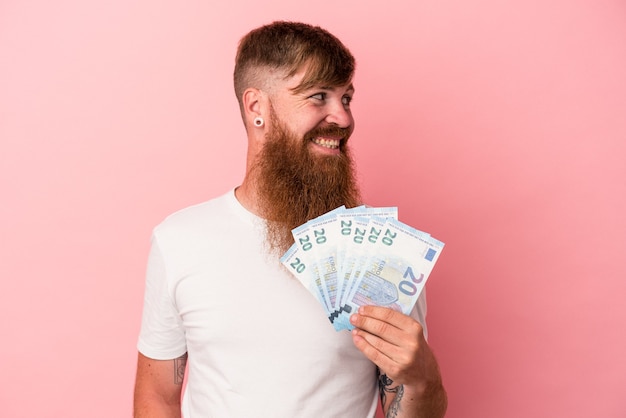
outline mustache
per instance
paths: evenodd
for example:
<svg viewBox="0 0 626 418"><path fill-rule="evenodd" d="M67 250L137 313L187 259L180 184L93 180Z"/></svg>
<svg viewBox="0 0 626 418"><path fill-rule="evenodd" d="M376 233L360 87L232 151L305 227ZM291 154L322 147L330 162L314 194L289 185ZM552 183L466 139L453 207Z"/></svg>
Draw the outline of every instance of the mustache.
<svg viewBox="0 0 626 418"><path fill-rule="evenodd" d="M311 130L304 135L304 140L307 141L317 137L325 136L326 137L341 138L341 143L344 144L348 139L352 133L352 128L343 128L339 126L335 125L329 125L315 128Z"/></svg>

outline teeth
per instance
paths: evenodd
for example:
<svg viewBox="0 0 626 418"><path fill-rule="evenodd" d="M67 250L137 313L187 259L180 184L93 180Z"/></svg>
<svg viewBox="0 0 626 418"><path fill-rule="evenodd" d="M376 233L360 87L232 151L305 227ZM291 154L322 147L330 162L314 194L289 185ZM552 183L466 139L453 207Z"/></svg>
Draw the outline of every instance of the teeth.
<svg viewBox="0 0 626 418"><path fill-rule="evenodd" d="M318 145L328 148L334 149L339 147L340 141L341 140L335 139L316 138L312 141Z"/></svg>

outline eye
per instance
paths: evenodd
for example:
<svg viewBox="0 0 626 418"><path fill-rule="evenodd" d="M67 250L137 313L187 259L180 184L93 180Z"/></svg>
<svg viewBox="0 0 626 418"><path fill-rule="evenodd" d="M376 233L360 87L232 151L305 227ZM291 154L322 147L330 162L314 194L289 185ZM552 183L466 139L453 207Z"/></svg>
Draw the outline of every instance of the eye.
<svg viewBox="0 0 626 418"><path fill-rule="evenodd" d="M310 96L310 98L312 98L316 100L322 101L326 100L327 96L327 93L323 92L321 92Z"/></svg>
<svg viewBox="0 0 626 418"><path fill-rule="evenodd" d="M349 95L346 95L342 97L342 102L344 106L348 107L353 99L353 97Z"/></svg>

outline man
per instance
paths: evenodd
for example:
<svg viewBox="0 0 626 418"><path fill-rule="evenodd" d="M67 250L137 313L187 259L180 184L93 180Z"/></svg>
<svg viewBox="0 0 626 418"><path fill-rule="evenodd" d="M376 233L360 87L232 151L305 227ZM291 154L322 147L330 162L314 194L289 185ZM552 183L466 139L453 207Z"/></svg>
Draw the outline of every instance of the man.
<svg viewBox="0 0 626 418"><path fill-rule="evenodd" d="M355 330L335 332L316 299L279 264L279 256L292 244L291 229L342 204L350 208L361 203L347 143L355 124L349 107L353 96L354 58L340 41L323 29L299 23L277 22L252 31L240 41L234 74L235 88L248 138L246 175L241 185L223 196L173 214L154 229L148 269L135 392L135 417L180 417L182 412L185 417L374 417L377 404L377 388L387 417L442 417L448 404L436 361L425 340L425 301L422 297L410 317L386 308L366 306L350 317ZM182 407L180 400L186 366L188 373Z"/></svg>

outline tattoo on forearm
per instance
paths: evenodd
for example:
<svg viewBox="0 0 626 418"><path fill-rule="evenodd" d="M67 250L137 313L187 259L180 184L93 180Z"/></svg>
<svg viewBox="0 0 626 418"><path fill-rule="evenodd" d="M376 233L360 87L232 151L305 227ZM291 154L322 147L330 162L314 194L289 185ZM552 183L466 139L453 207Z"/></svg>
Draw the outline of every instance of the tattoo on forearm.
<svg viewBox="0 0 626 418"><path fill-rule="evenodd" d="M386 414L386 418L392 418L397 417L398 413L400 409L400 402L403 396L404 392L404 385L397 385L393 386L393 381L385 374L379 372L379 377L378 382L381 402L383 406L386 404L387 394L395 394L389 406Z"/></svg>
<svg viewBox="0 0 626 418"><path fill-rule="evenodd" d="M395 387L396 393L396 395L389 407L389 409L387 412L387 417L385 418L397 417L398 413L400 409L400 403L403 397L404 390L404 386L403 385L399 385Z"/></svg>
<svg viewBox="0 0 626 418"><path fill-rule="evenodd" d="M188 354L186 353L180 357L174 360L174 380L175 384L182 384L184 379L185 371L187 362Z"/></svg>

